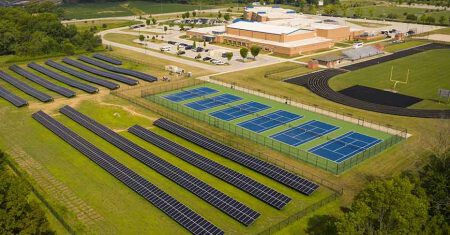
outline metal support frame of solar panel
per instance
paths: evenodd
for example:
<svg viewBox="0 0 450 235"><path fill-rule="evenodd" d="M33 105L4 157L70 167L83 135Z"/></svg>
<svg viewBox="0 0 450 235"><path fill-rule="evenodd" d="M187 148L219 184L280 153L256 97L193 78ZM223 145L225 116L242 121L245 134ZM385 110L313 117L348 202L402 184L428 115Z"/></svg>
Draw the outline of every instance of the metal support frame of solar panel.
<svg viewBox="0 0 450 235"><path fill-rule="evenodd" d="M44 79L34 74L29 72L22 68L16 65L13 65L8 68L20 75L50 90L60 94L68 98L74 97L76 94L75 92L64 87L59 86Z"/></svg>
<svg viewBox="0 0 450 235"><path fill-rule="evenodd" d="M133 70L116 67L102 62L85 56L79 56L78 59L82 61L101 68L114 72L135 77L143 80L149 82L153 82L157 80L157 78L153 76Z"/></svg>
<svg viewBox="0 0 450 235"><path fill-rule="evenodd" d="M44 93L36 89L21 81L2 71L0 71L0 78L12 85L18 89L31 96L41 101L42 102L49 102L54 100L51 96Z"/></svg>
<svg viewBox="0 0 450 235"><path fill-rule="evenodd" d="M20 107L28 105L28 102L20 97L19 97L11 92L0 86L0 97L1 97L6 100L12 104L17 107Z"/></svg>
<svg viewBox="0 0 450 235"><path fill-rule="evenodd" d="M96 93L100 90L99 89L90 85L71 79L55 72L37 64L33 62L28 64L28 68L29 67L45 75L63 83L91 94Z"/></svg>
<svg viewBox="0 0 450 235"><path fill-rule="evenodd" d="M247 167L287 186L292 188L297 191L306 195L311 195L319 186L319 185L281 168L233 148L215 141L200 134L177 124L166 119L160 118L153 123L159 127L185 139L202 147Z"/></svg>
<svg viewBox="0 0 450 235"><path fill-rule="evenodd" d="M144 178L122 164L110 156L51 117L42 111L32 114L32 117L55 134L80 152L109 173L148 201L167 215L182 226L194 234L224 234L223 231L205 219L198 214L157 187Z"/></svg>
<svg viewBox="0 0 450 235"><path fill-rule="evenodd" d="M130 78L114 73L112 73L94 68L83 63L70 59L66 57L61 60L65 63L80 69L99 76L115 80L124 83L128 85L137 85L140 81Z"/></svg>
<svg viewBox="0 0 450 235"><path fill-rule="evenodd" d="M195 166L225 181L250 194L277 209L281 209L292 199L287 196L276 191L262 184L247 176L209 159L182 146L174 142L140 126L136 125L128 129L128 131L142 139L170 153Z"/></svg>
<svg viewBox="0 0 450 235"><path fill-rule="evenodd" d="M107 141L154 170L165 176L169 179L191 192L218 209L222 211L241 223L247 226L254 222L260 215L260 214L238 201L232 198L179 168L164 160L111 130L72 108L69 106L64 106L60 112Z"/></svg>
<svg viewBox="0 0 450 235"><path fill-rule="evenodd" d="M83 80L102 86L112 90L117 89L121 86L120 85L116 83L115 83L86 74L73 69L58 63L51 60L46 60L45 64L58 70L76 77Z"/></svg>
<svg viewBox="0 0 450 235"><path fill-rule="evenodd" d="M93 55L94 58L99 59L112 64L117 65L122 65L122 62L120 60L113 58L107 56L102 54L97 53Z"/></svg>

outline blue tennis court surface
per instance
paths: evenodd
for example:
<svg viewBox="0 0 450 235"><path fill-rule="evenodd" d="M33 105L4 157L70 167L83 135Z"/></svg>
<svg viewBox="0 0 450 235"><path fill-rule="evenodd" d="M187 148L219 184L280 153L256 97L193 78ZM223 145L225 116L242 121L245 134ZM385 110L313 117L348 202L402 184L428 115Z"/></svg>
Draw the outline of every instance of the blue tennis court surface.
<svg viewBox="0 0 450 235"><path fill-rule="evenodd" d="M362 134L353 131L334 139L329 141L325 143L315 147L309 150L311 152L318 155L339 163L350 157L359 153L381 142L383 140L378 139Z"/></svg>
<svg viewBox="0 0 450 235"><path fill-rule="evenodd" d="M339 128L339 127L322 122L314 120L307 122L296 127L291 128L273 135L271 137L277 140L293 146L297 146L312 140L329 133Z"/></svg>
<svg viewBox="0 0 450 235"><path fill-rule="evenodd" d="M257 102L252 101L246 103L235 106L221 110L210 113L210 115L223 120L229 121L235 119L254 113L270 108L271 107Z"/></svg>
<svg viewBox="0 0 450 235"><path fill-rule="evenodd" d="M258 133L262 132L266 130L270 129L301 118L302 116L296 114L281 110L274 112L255 118L238 124L238 125L242 127Z"/></svg>
<svg viewBox="0 0 450 235"><path fill-rule="evenodd" d="M185 105L189 107L196 110L201 111L209 109L215 107L230 103L240 100L243 98L229 94L223 94L217 96L193 102L187 104Z"/></svg>
<svg viewBox="0 0 450 235"><path fill-rule="evenodd" d="M164 96L164 98L168 99L174 102L178 102L194 98L211 94L218 92L217 90L211 88L205 87L200 87L198 88L197 88L180 92L177 93Z"/></svg>

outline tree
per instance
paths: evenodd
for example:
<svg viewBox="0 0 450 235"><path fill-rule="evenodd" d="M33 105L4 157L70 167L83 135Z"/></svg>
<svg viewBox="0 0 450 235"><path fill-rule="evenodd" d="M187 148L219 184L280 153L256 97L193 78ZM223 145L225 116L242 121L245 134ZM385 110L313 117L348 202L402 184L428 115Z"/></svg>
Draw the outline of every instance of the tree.
<svg viewBox="0 0 450 235"><path fill-rule="evenodd" d="M424 14L423 13L420 17L420 22L425 23L427 19L426 15Z"/></svg>
<svg viewBox="0 0 450 235"><path fill-rule="evenodd" d="M228 14L224 14L224 20L229 21L230 19L230 14L226 13Z"/></svg>
<svg viewBox="0 0 450 235"><path fill-rule="evenodd" d="M150 19L146 19L146 25L150 25L151 24L151 20Z"/></svg>
<svg viewBox="0 0 450 235"><path fill-rule="evenodd" d="M174 22L172 20L169 24L170 29L171 28L175 26Z"/></svg>
<svg viewBox="0 0 450 235"><path fill-rule="evenodd" d="M349 212L343 215L336 224L339 233L346 234L420 234L421 230L427 221L427 215L428 205L427 198L423 190L417 190L417 187L407 178L397 177L390 180L379 180L369 183L367 187L356 196Z"/></svg>
<svg viewBox="0 0 450 235"><path fill-rule="evenodd" d="M444 25L446 21L446 19L444 15L442 15L440 16L438 22L439 20L439 24Z"/></svg>
<svg viewBox="0 0 450 235"><path fill-rule="evenodd" d="M417 16L413 14L407 14L406 17L407 20L416 21L417 21Z"/></svg>
<svg viewBox="0 0 450 235"><path fill-rule="evenodd" d="M432 16L431 15L426 17L426 22L430 24L434 24L436 21L436 19Z"/></svg>
<svg viewBox="0 0 450 235"><path fill-rule="evenodd" d="M168 29L167 25L166 27L165 25L163 29L165 33L166 33Z"/></svg>
<svg viewBox="0 0 450 235"><path fill-rule="evenodd" d="M75 53L75 47L69 40L65 40L62 45L62 51L67 55L74 55Z"/></svg>
<svg viewBox="0 0 450 235"><path fill-rule="evenodd" d="M139 35L139 39L141 42L145 40L145 39L144 35Z"/></svg>
<svg viewBox="0 0 450 235"><path fill-rule="evenodd" d="M154 18L152 18L152 24L155 25L157 24L157 20Z"/></svg>
<svg viewBox="0 0 450 235"><path fill-rule="evenodd" d="M261 50L261 47L254 45L250 48L250 51L254 59L256 59L256 56L258 56Z"/></svg>
<svg viewBox="0 0 450 235"><path fill-rule="evenodd" d="M197 14L197 12L195 11L193 11L192 14L193 17L195 18Z"/></svg>
<svg viewBox="0 0 450 235"><path fill-rule="evenodd" d="M5 170L4 154L0 152L0 234L51 234L50 228L44 212L34 200L29 200L28 195L30 194L30 190L22 179Z"/></svg>
<svg viewBox="0 0 450 235"><path fill-rule="evenodd" d="M362 9L358 7L359 8L355 8L354 10L354 14L353 16L357 18L361 18L363 14L363 13Z"/></svg>
<svg viewBox="0 0 450 235"><path fill-rule="evenodd" d="M222 18L222 14L220 10L218 13L218 17L219 19Z"/></svg>
<svg viewBox="0 0 450 235"><path fill-rule="evenodd" d="M226 57L228 61L228 64L230 62L233 56L233 52L227 52L226 55Z"/></svg>
<svg viewBox="0 0 450 235"><path fill-rule="evenodd" d="M246 47L240 49L240 54L244 61L247 57L248 55L248 48L244 48Z"/></svg>
<svg viewBox="0 0 450 235"><path fill-rule="evenodd" d="M204 40L203 43L203 47L206 47L207 45L206 40Z"/></svg>
<svg viewBox="0 0 450 235"><path fill-rule="evenodd" d="M370 17L373 17L374 15L374 9L373 8L369 8L368 11Z"/></svg>
<svg viewBox="0 0 450 235"><path fill-rule="evenodd" d="M193 48L196 49L197 47L196 41L194 39L193 44Z"/></svg>

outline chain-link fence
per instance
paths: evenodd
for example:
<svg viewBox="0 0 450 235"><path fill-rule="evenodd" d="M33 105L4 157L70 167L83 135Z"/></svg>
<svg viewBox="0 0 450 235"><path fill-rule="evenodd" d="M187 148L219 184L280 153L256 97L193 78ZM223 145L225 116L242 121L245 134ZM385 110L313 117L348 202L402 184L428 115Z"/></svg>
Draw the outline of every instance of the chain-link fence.
<svg viewBox="0 0 450 235"><path fill-rule="evenodd" d="M127 99L144 99L160 105L193 118L207 123L212 126L225 130L236 135L253 141L262 145L278 151L287 155L295 159L300 160L322 169L326 170L335 174L339 174L358 164L366 159L379 153L404 139L407 135L406 131L392 129L392 126L385 128L389 130L390 137L379 144L373 146L339 163L327 159L312 153L295 147L268 137L259 134L218 118L212 116L192 109L166 99L158 95L165 92L177 90L182 90L185 88L205 84L205 81L195 80L185 80L174 83L168 83L158 86L151 86L137 90L132 88L127 90L116 91L112 92L122 97L127 97ZM362 120L336 113L331 117L343 120L352 118L354 124L366 126L368 122ZM320 136L328 140L332 140L327 136ZM380 124L378 130L384 131ZM280 99L280 97L274 97L273 100ZM232 84L230 88L236 88ZM377 124L370 123L372 126ZM257 116L259 114L251 114ZM289 124L284 124L290 127Z"/></svg>

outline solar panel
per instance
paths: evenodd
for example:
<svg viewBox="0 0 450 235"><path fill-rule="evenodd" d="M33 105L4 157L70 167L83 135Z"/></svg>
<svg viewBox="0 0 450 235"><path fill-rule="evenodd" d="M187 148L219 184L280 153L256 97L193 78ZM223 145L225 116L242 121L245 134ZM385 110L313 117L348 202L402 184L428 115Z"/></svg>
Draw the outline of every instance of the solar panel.
<svg viewBox="0 0 450 235"><path fill-rule="evenodd" d="M155 125L187 140L196 144L217 154L227 158L249 168L283 184L294 189L295 190L306 195L311 195L319 186L319 185L281 168L245 153L230 147L208 138L200 134L168 120L161 118L154 122Z"/></svg>
<svg viewBox="0 0 450 235"><path fill-rule="evenodd" d="M125 152L166 177L204 200L243 224L247 226L249 225L261 215L250 208L209 185L168 162L158 157L150 152L95 121L72 108L68 106L65 106L59 110L62 113L73 120L96 134Z"/></svg>
<svg viewBox="0 0 450 235"><path fill-rule="evenodd" d="M110 71L127 75L135 77L143 80L149 82L153 82L157 80L157 78L153 76L143 73L133 70L126 69L113 66L102 62L97 60L95 60L85 56L80 56L78 59L82 61L96 66Z"/></svg>
<svg viewBox="0 0 450 235"><path fill-rule="evenodd" d="M28 105L28 102L25 100L17 96L11 92L2 87L0 87L0 97L8 101L17 107L20 107Z"/></svg>
<svg viewBox="0 0 450 235"><path fill-rule="evenodd" d="M83 83L77 81L64 76L46 68L37 64L33 62L28 64L28 68L29 67L45 75L63 83L91 94L99 92L98 88L92 86L87 84Z"/></svg>
<svg viewBox="0 0 450 235"><path fill-rule="evenodd" d="M247 176L222 165L190 150L174 142L140 126L136 125L128 129L128 131L141 138L147 141L193 165L225 181L250 194L270 205L280 210L292 199L262 184Z"/></svg>
<svg viewBox="0 0 450 235"><path fill-rule="evenodd" d="M38 90L19 80L2 71L0 71L0 78L27 94L43 102L49 102L53 100L54 99L50 96Z"/></svg>
<svg viewBox="0 0 450 235"><path fill-rule="evenodd" d="M34 74L27 71L16 65L13 65L8 68L15 72L32 81L50 90L60 94L68 98L74 97L76 94L75 92L68 89L64 87L59 86L44 79Z"/></svg>
<svg viewBox="0 0 450 235"><path fill-rule="evenodd" d="M77 61L70 59L66 57L61 60L65 63L78 68L96 75L115 80L124 83L128 85L136 85L140 82L139 81L114 73L112 73L94 68L86 65Z"/></svg>
<svg viewBox="0 0 450 235"><path fill-rule="evenodd" d="M32 117L55 134L105 170L117 179L151 203L193 234L224 234L224 232L192 210L169 195L147 180L96 147L92 144L69 129L42 111L32 114Z"/></svg>
<svg viewBox="0 0 450 235"><path fill-rule="evenodd" d="M93 55L94 58L99 59L112 64L117 65L122 65L122 62L120 60L106 56L106 55L96 53L96 54Z"/></svg>
<svg viewBox="0 0 450 235"><path fill-rule="evenodd" d="M83 80L111 89L117 89L121 86L118 84L102 79L83 73L65 66L61 64L55 62L51 60L46 60L45 64L61 71L69 74Z"/></svg>

